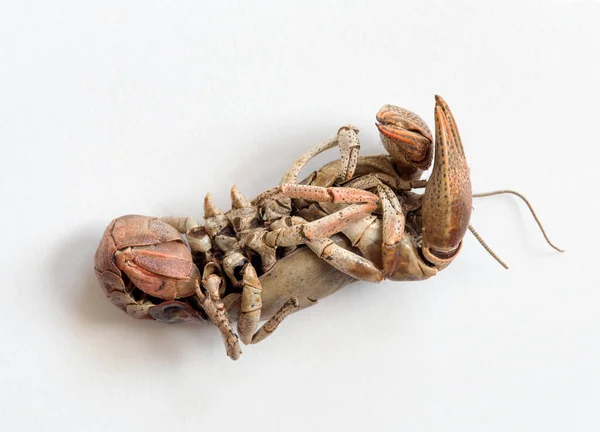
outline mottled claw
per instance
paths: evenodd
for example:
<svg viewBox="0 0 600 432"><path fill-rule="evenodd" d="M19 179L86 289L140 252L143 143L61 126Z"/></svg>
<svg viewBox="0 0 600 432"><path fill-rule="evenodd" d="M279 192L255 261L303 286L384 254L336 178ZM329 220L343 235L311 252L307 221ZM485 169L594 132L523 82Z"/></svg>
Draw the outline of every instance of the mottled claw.
<svg viewBox="0 0 600 432"><path fill-rule="evenodd" d="M175 228L156 218L134 215L128 215L115 219L106 230L95 256L95 266L97 274L107 294L111 294L113 290L126 291L123 277L125 277L145 293L164 300L173 300L190 296L194 293L194 282L199 276L198 271L194 264L189 250L183 241L180 234Z"/></svg>
<svg viewBox="0 0 600 432"><path fill-rule="evenodd" d="M469 169L467 164L463 147L455 120L446 102L441 97L436 96L435 118L436 132L436 144L434 166L426 187L422 205L423 225L423 254L427 260L439 268L447 266L459 252L462 244L462 240L469 224L472 206L472 195Z"/></svg>
<svg viewBox="0 0 600 432"><path fill-rule="evenodd" d="M397 165L403 168L415 168L423 170L430 166L432 158L432 135L427 125L419 116L412 112L403 108L392 105L384 105L379 111L376 116L377 121L376 125L380 133L382 143Z"/></svg>

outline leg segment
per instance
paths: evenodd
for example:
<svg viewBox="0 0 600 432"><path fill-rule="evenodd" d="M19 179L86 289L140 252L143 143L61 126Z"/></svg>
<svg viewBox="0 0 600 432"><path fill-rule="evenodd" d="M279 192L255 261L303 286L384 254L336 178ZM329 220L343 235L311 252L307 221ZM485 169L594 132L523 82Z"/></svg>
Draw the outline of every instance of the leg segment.
<svg viewBox="0 0 600 432"><path fill-rule="evenodd" d="M258 326L260 320L262 304L261 294L262 288L254 267L248 263L243 270L243 286L240 313L238 320L237 328L241 341L245 344L249 344Z"/></svg>
<svg viewBox="0 0 600 432"><path fill-rule="evenodd" d="M272 317L256 332L252 338L251 343L254 344L259 342L263 340L270 335L277 329L279 325L288 315L297 310L299 306L299 302L297 297L292 297L280 308L276 314Z"/></svg>
<svg viewBox="0 0 600 432"><path fill-rule="evenodd" d="M384 278L382 272L369 260L348 250L345 249L338 245L330 238L323 239L307 242L307 246L318 256L326 261L332 266L338 270L357 279L372 282L381 282Z"/></svg>
<svg viewBox="0 0 600 432"><path fill-rule="evenodd" d="M272 247L279 246L288 247L306 243L315 240L322 239L341 231L349 225L363 218L376 209L376 204L353 204L325 217L312 222L286 227L273 231L268 232L264 238L267 245Z"/></svg>
<svg viewBox="0 0 600 432"><path fill-rule="evenodd" d="M352 126L344 126L339 129L337 136L338 136L338 143L340 151L340 156L341 170L340 174L343 181L347 181L351 179L357 166L359 150L360 150L360 143L357 134L359 130Z"/></svg>
<svg viewBox="0 0 600 432"><path fill-rule="evenodd" d="M324 187L308 185L288 184L283 184L279 187L282 194L291 198L304 199L310 201L341 203L374 203L378 200L377 196L365 190L347 187Z"/></svg>
<svg viewBox="0 0 600 432"><path fill-rule="evenodd" d="M379 185L378 191L382 205L383 214L382 223L382 262L384 275L387 277L393 273L401 252L400 250L402 246L401 241L404 234L405 224L405 215L403 214L401 206L394 192L388 187L384 185Z"/></svg>
<svg viewBox="0 0 600 432"><path fill-rule="evenodd" d="M227 355L234 360L237 360L241 354L241 350L238 340L238 336L234 333L219 293L221 286L224 282L220 275L215 273L211 273L203 276L202 284L208 295L205 295L200 289L199 284L196 288L196 294L205 312L216 327L220 330L226 347Z"/></svg>
<svg viewBox="0 0 600 432"><path fill-rule="evenodd" d="M237 327L240 338L244 344L256 343L261 341L275 331L275 330L285 317L298 308L299 304L298 299L294 297L287 301L278 312L257 331L258 325L260 320L262 305L262 301L261 297L262 289L260 282L252 265L248 264L244 269L243 274L243 287L240 313Z"/></svg>
<svg viewBox="0 0 600 432"><path fill-rule="evenodd" d="M297 183L299 174L301 170L306 164L310 160L322 152L338 145L340 149L341 158L340 175L345 181L349 180L353 175L356 167L360 145L357 135L358 129L350 125L340 127L337 134L312 148L295 161L292 167L283 177L281 183Z"/></svg>

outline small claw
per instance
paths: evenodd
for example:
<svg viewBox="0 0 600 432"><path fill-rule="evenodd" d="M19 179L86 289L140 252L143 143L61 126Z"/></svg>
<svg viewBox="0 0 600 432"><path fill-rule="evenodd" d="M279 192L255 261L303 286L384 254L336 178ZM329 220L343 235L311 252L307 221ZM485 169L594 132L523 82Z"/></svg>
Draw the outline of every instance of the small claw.
<svg viewBox="0 0 600 432"><path fill-rule="evenodd" d="M357 164L360 147L360 143L357 135L359 131L356 127L349 125L341 127L338 132L337 135L338 144L340 152L341 168L341 176L344 181L348 181L353 177Z"/></svg>
<svg viewBox="0 0 600 432"><path fill-rule="evenodd" d="M392 105L384 105L379 111L376 116L377 121L376 125L379 131L383 145L398 165L422 169L426 169L430 166L432 158L432 135L427 125L419 116L412 112L403 108Z"/></svg>
<svg viewBox="0 0 600 432"><path fill-rule="evenodd" d="M463 238L469 224L472 206L472 195L469 169L466 160L462 144L455 120L446 102L441 97L436 96L435 118L436 130L436 142L434 166L426 187L422 205L423 225L423 253L426 259L438 267L445 267L453 260L460 250Z"/></svg>

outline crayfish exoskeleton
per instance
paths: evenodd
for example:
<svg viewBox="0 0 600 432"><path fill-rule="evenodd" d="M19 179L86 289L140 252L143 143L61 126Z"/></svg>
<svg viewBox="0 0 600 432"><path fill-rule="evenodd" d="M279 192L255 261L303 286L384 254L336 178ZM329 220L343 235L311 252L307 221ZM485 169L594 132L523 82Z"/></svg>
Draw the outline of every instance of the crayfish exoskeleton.
<svg viewBox="0 0 600 432"><path fill-rule="evenodd" d="M314 304L352 281L411 280L427 279L448 266L461 250L463 238L469 225L473 197L466 157L455 120L445 100L436 96L435 117L435 148L430 130L422 119L410 111L390 105L384 105L377 115L377 126L388 155L359 157L358 129L352 126L341 127L335 136L312 148L296 161L277 186L249 201L234 185L231 192L232 208L228 212L219 211L208 194L204 203L204 227L189 217L156 218L132 215L114 219L106 230L95 257L96 273L108 298L132 316L168 322L181 321L210 321L221 331L229 356L236 359L241 353L237 334L233 331L229 319L237 319L237 332L243 343L256 343L271 334L289 313ZM340 159L329 163L300 183L297 176L307 161L323 151L338 146L341 154ZM428 181L418 179L433 160L433 169ZM420 188L426 189L422 196L413 191ZM261 328L258 322L267 319Z"/></svg>

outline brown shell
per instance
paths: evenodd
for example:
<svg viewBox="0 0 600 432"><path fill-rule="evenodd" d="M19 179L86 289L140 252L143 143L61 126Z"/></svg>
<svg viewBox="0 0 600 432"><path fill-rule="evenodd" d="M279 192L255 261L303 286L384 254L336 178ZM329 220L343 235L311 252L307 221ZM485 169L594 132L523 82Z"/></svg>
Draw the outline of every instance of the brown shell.
<svg viewBox="0 0 600 432"><path fill-rule="evenodd" d="M422 211L423 219L423 250L427 259L439 266L447 265L456 255L460 249L461 243L469 224L472 208L472 195L469 169L466 160L462 143L455 120L448 106L442 98L436 97L435 117L436 127L436 145L434 166L423 197Z"/></svg>
<svg viewBox="0 0 600 432"><path fill-rule="evenodd" d="M426 169L430 166L432 159L432 137L431 132L426 124L419 116L412 112L403 108L392 105L384 105L376 115L377 122L376 126L379 130L382 143L388 152L397 163L417 167L422 169Z"/></svg>
<svg viewBox="0 0 600 432"><path fill-rule="evenodd" d="M182 242L181 234L172 226L156 218L137 215L128 215L117 218L113 222L112 236L117 249L123 249L127 247L155 245L161 243L165 243L173 241L178 242Z"/></svg>
<svg viewBox="0 0 600 432"><path fill-rule="evenodd" d="M95 271L104 291L108 296L114 291L125 291L123 276L127 276L135 286L145 293L166 300L188 297L194 293L199 273L192 260L191 253L176 229L156 218L137 215L128 215L116 219L110 223L105 231L95 256Z"/></svg>

